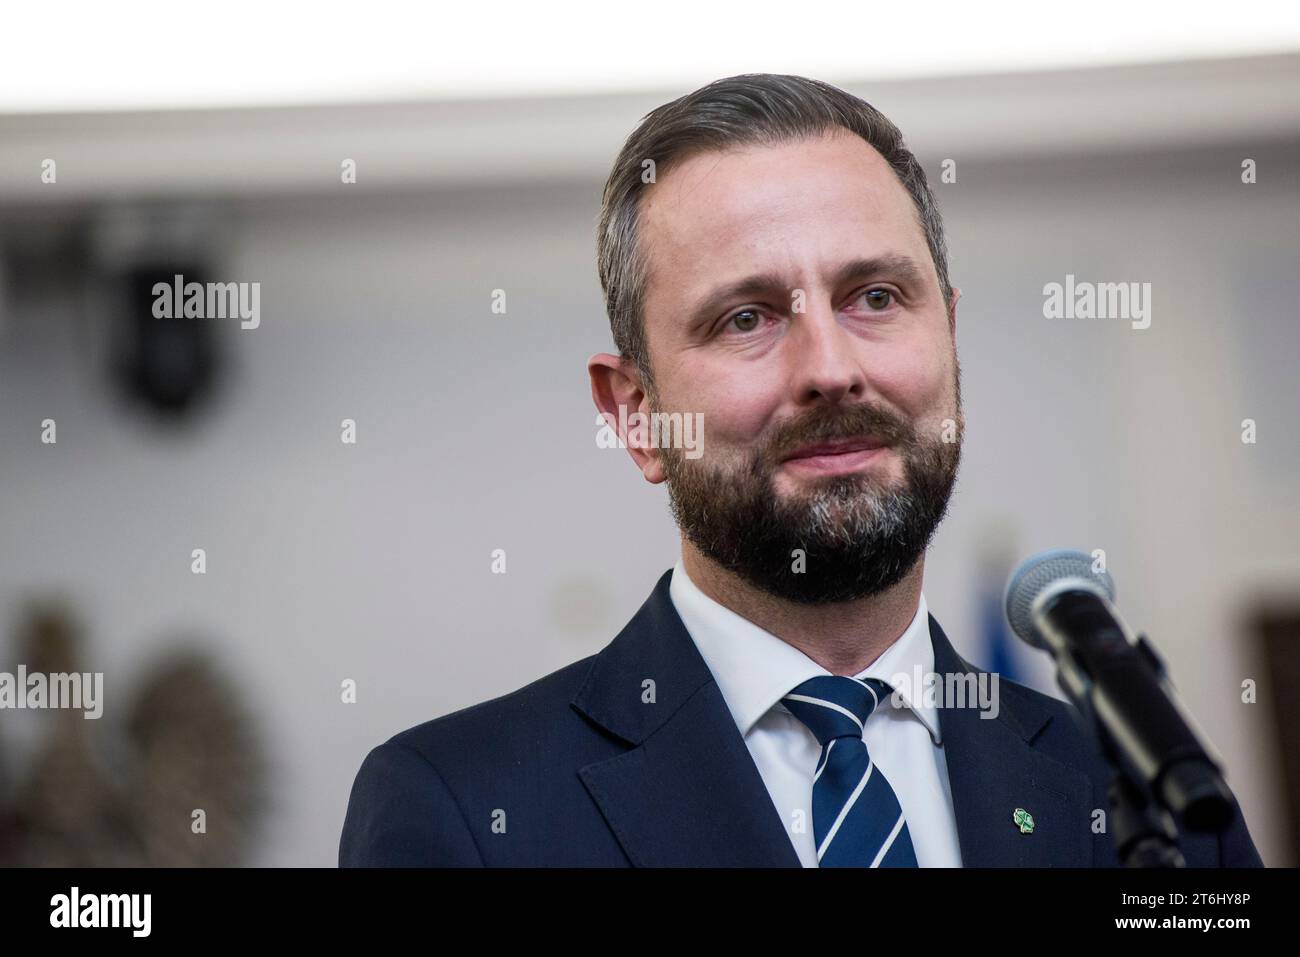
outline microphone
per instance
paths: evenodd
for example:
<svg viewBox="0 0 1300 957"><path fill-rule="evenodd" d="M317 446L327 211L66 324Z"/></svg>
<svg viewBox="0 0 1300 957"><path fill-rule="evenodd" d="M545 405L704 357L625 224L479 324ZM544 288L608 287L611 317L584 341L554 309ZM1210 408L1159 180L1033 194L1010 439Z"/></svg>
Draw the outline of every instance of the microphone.
<svg viewBox="0 0 1300 957"><path fill-rule="evenodd" d="M1221 832L1232 818L1232 796L1222 777L1219 761L1210 757L1210 749L1166 676L1165 666L1145 636L1135 635L1114 609L1114 582L1107 571L1094 572L1092 556L1074 550L1052 550L1028 558L1009 578L1005 600L1007 620L1015 633L1030 645L1048 651L1056 661L1058 684L1083 716L1083 723L1096 732L1106 758L1192 831Z"/></svg>

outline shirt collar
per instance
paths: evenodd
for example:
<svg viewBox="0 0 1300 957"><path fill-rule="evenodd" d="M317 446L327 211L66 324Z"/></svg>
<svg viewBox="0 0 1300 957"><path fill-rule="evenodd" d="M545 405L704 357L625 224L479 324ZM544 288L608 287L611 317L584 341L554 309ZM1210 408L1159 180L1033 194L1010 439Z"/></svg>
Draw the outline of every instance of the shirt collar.
<svg viewBox="0 0 1300 957"><path fill-rule="evenodd" d="M796 648L705 595L688 576L680 557L673 569L669 591L676 610L711 671L743 737L773 707L784 708L780 700L804 679L831 673ZM927 703L922 679L933 671L933 648L929 633L927 603L922 592L914 618L900 637L856 678L874 677L892 684L903 704L925 725L936 747L941 743L937 712L933 702ZM902 673L908 680L893 680Z"/></svg>

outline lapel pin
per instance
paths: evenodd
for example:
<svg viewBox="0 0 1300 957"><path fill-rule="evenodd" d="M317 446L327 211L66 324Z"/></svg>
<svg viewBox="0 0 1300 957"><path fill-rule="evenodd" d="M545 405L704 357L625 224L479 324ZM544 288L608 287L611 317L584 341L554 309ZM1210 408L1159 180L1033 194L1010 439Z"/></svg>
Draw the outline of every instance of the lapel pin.
<svg viewBox="0 0 1300 957"><path fill-rule="evenodd" d="M1015 808L1013 814L1013 823L1019 827L1021 833L1027 834L1033 832L1034 828L1034 821L1031 814L1023 808Z"/></svg>

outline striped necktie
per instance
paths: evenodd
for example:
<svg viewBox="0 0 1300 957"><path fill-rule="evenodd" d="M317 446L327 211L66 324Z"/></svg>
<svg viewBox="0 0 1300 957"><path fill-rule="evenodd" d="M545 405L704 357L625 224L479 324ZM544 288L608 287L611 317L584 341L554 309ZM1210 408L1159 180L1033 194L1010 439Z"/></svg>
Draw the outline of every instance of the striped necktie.
<svg viewBox="0 0 1300 957"><path fill-rule="evenodd" d="M805 680L782 699L782 703L811 730L823 748L814 776L812 816L818 861L820 867L918 867L906 821L894 790L869 755L863 736L865 721L892 690L891 686L879 679L824 675Z"/></svg>

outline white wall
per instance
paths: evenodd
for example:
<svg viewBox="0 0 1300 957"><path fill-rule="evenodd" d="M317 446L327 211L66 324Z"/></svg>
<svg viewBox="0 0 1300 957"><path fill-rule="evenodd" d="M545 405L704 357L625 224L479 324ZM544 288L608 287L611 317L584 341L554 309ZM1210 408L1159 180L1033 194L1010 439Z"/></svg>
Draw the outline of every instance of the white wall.
<svg viewBox="0 0 1300 957"><path fill-rule="evenodd" d="M114 405L78 340L79 296L69 288L13 308L0 329L0 607L10 628L20 597L65 584L92 625L90 667L124 688L149 653L196 629L219 649L263 723L276 761L277 806L254 864L332 866L351 779L366 751L399 729L512 689L604 646L675 558L677 543L662 488L646 486L622 451L598 449L584 361L611 346L593 261L600 177L439 191L242 199L234 209L228 278L262 282L262 327L222 331L231 362L227 394L189 435L165 438ZM1221 753L1266 863L1281 864L1285 829L1264 706L1239 703L1238 682L1260 674L1237 614L1259 585L1294 591L1300 572L1295 380L1299 194L1296 145L1256 142L1187 152L958 161L958 183L938 187L948 223L953 281L964 290L958 323L969 433L957 494L927 564L926 599L960 649L978 657L972 566L993 522L1010 522L1020 555L1051 546L1106 548L1124 612L1163 649L1179 687ZM1153 326L1044 320L1041 286L1070 272L1083 279L1153 283ZM359 444L341 446L337 426L345 416L358 420ZM58 447L39 446L39 420L59 420ZM1240 157L1260 161L1259 185L1239 184ZM1259 420L1259 445L1240 444L1240 419ZM189 574L189 551L208 549L207 577ZM489 574L492 549L508 551L508 575ZM359 704L339 703L343 678L358 680ZM509 315L489 312L494 288L507 290ZM947 153L935 148L922 157L932 171Z"/></svg>

